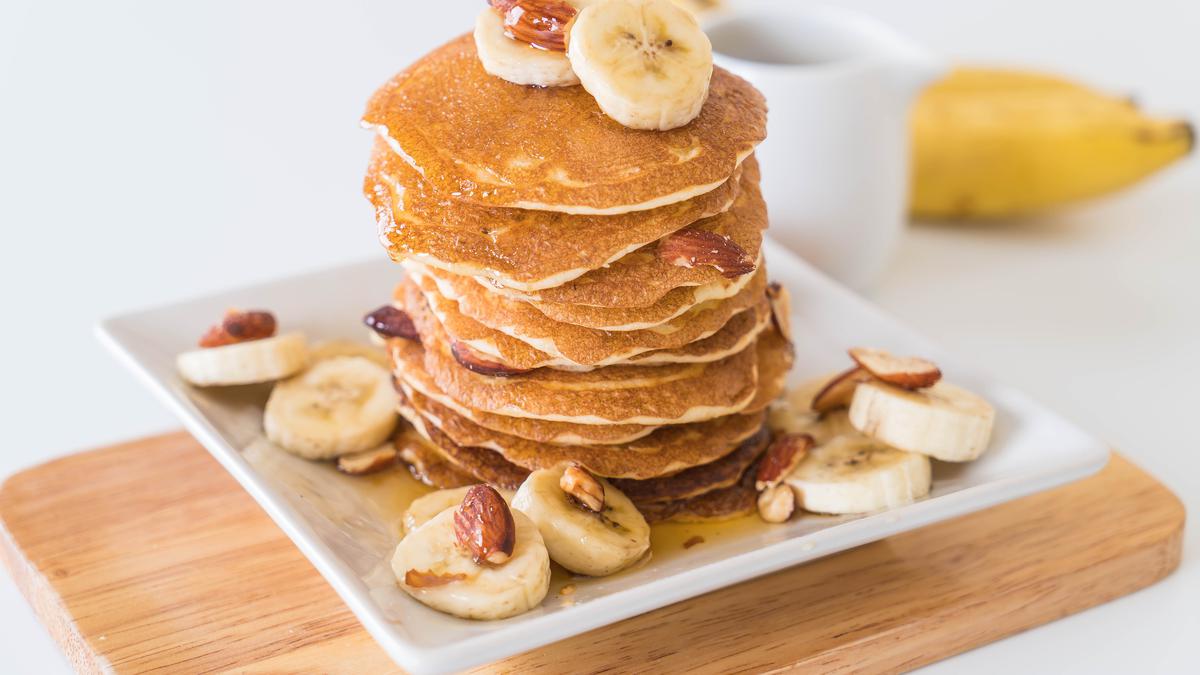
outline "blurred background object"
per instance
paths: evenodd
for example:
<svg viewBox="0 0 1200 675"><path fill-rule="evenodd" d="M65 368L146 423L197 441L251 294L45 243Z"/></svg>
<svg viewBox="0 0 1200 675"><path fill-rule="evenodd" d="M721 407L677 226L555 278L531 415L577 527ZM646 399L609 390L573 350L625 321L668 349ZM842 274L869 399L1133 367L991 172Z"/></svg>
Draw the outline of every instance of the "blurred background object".
<svg viewBox="0 0 1200 675"><path fill-rule="evenodd" d="M1067 79L1037 72L961 66L925 91L912 112L913 158L910 209L914 216L932 218L1000 218L1026 215L1125 188L1188 154L1195 144L1195 130L1187 120L1151 117L1140 110L1134 97L1113 97Z"/></svg>
<svg viewBox="0 0 1200 675"><path fill-rule="evenodd" d="M1188 155L1195 145L1195 126L1186 119L1150 116L1141 110L1136 95L1113 95L1058 75L1029 69L960 65L924 91L912 111L909 213L918 219L997 219L1027 216L1126 188ZM804 14L821 3L762 0L674 0L709 25L726 28L731 17L741 21L749 12L768 11L779 16L779 30L789 30L789 14ZM842 264L827 260L818 252L813 262L854 287L863 287L869 275L843 273ZM730 56L742 56L743 63L724 64L754 81L770 84L777 75L767 76L744 63L747 58L733 51ZM805 34L796 30L794 52L804 53ZM788 128L775 116L773 136ZM764 34L760 52L778 39ZM800 241L819 249L827 243ZM718 35L714 35L715 49L723 52ZM783 112L795 118L796 114L790 107ZM759 154L771 154L771 146Z"/></svg>
<svg viewBox="0 0 1200 675"><path fill-rule="evenodd" d="M783 0L762 0L711 13L703 21L713 46L714 62L753 83L766 97L769 108L767 140L754 152L762 168L762 190L770 210L771 236L838 281L856 290L870 289L891 260L906 223L910 167L910 110L924 89L948 70L944 58L864 12L812 3Z"/></svg>

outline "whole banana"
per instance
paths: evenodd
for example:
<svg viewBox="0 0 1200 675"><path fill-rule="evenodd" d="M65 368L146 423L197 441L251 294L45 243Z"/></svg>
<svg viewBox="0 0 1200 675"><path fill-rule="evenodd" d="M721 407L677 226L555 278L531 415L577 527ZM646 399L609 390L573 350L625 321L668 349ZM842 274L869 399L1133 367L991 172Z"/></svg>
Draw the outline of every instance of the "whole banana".
<svg viewBox="0 0 1200 675"><path fill-rule="evenodd" d="M1030 213L1110 192L1134 183L1186 155L1195 143L1195 131L1187 120L1146 117L1131 99L1115 98L1055 76L1019 71L972 68L960 68L929 88L918 101L913 111L913 179L909 205L913 216L931 218L998 218Z"/></svg>

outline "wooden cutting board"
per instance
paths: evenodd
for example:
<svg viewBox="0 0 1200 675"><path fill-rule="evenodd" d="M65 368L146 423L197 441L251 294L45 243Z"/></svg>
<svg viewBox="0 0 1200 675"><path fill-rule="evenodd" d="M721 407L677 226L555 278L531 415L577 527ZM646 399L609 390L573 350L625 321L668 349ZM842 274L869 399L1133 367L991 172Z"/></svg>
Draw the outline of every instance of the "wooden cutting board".
<svg viewBox="0 0 1200 675"><path fill-rule="evenodd" d="M815 671L896 671L916 667L1110 600L1156 582L1178 566L1185 515L1180 501L1156 480L1116 454L1102 474L1068 486L855 549L692 599L495 664L490 669L509 672L686 671L755 671L791 667ZM70 456L14 475L0 489L3 555L12 576L78 670L85 671L392 673L396 668L307 561L250 498L188 434L176 433Z"/></svg>

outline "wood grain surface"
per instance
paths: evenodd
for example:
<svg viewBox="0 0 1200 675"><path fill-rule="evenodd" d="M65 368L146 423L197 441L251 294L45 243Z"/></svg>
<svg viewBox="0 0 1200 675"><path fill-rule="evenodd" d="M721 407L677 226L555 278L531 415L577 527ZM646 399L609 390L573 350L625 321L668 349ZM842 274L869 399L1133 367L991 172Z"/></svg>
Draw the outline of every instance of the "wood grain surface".
<svg viewBox="0 0 1200 675"><path fill-rule="evenodd" d="M1107 601L1154 583L1178 566L1185 515L1181 503L1164 486L1116 454L1106 470L1085 481L855 549L692 599L479 670L507 672L750 672L790 668L818 672L892 672L916 667ZM63 458L15 475L0 488L3 557L13 577L77 669L83 672L274 672L377 673L397 670L318 574L253 501L188 434L174 433Z"/></svg>

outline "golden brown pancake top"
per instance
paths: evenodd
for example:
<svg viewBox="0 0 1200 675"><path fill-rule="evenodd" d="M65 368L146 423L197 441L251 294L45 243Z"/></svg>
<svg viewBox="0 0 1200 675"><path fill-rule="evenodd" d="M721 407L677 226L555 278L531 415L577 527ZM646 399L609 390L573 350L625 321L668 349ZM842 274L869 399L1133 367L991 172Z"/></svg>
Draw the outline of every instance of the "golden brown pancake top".
<svg viewBox="0 0 1200 675"><path fill-rule="evenodd" d="M622 126L603 113L591 96L580 86L541 88L517 85L487 74L480 64L472 37L466 34L429 53L381 87L372 97L363 118L363 123L380 129L413 163L437 192L449 198L489 206L534 207L563 211L571 207L604 210L644 207L665 197L677 202L723 184L766 134L766 105L762 95L745 81L720 68L714 68L709 97L699 116L688 125L669 131L639 131Z"/></svg>

